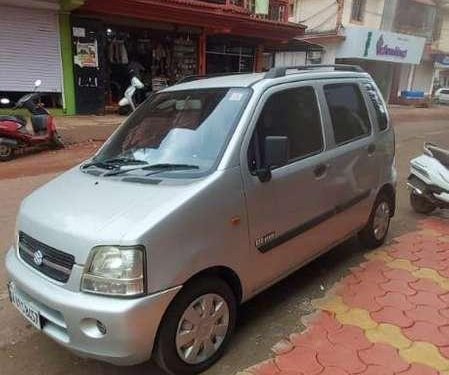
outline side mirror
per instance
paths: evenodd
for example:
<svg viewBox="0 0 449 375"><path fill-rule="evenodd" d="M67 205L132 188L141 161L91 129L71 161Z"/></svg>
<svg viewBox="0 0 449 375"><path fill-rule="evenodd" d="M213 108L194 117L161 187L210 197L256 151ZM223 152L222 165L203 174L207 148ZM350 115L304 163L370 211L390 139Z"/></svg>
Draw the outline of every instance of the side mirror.
<svg viewBox="0 0 449 375"><path fill-rule="evenodd" d="M271 169L274 167L279 167L284 165L288 163L289 159L289 141L288 137L284 136L269 136L265 138L264 149L264 161L265 167L257 171L257 174L261 182L268 182L271 178Z"/></svg>
<svg viewBox="0 0 449 375"><path fill-rule="evenodd" d="M144 88L144 84L136 77L133 77L131 81L131 85L134 87L138 89L142 89Z"/></svg>

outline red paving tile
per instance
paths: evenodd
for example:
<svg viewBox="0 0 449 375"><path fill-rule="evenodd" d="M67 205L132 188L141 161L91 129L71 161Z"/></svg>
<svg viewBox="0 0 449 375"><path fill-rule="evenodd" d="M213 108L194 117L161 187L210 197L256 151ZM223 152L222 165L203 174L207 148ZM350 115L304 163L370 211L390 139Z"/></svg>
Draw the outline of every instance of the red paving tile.
<svg viewBox="0 0 449 375"><path fill-rule="evenodd" d="M410 367L409 369L399 375L438 375L438 371L424 365L413 363Z"/></svg>
<svg viewBox="0 0 449 375"><path fill-rule="evenodd" d="M371 348L364 350L359 351L359 355L361 359L365 364L370 365L375 365L383 367L390 370L394 373L399 373L408 369L410 365L403 360L399 355L398 350L388 345L376 343Z"/></svg>
<svg viewBox="0 0 449 375"><path fill-rule="evenodd" d="M404 335L413 341L421 341L431 343L437 346L449 346L449 335L444 333L439 329L437 325L427 322L422 322L418 321L412 326L408 328L403 329Z"/></svg>
<svg viewBox="0 0 449 375"><path fill-rule="evenodd" d="M390 281L380 284L380 287L386 292L399 292L408 296L412 296L417 293L416 292L415 290L410 287L406 281L400 280L388 280Z"/></svg>
<svg viewBox="0 0 449 375"><path fill-rule="evenodd" d="M389 269L383 272L383 273L386 278L390 280L400 280L409 283L419 280L408 271L400 269Z"/></svg>
<svg viewBox="0 0 449 375"><path fill-rule="evenodd" d="M415 309L411 310L405 312L405 315L413 321L429 322L438 326L442 326L449 323L449 319L445 317L436 309L434 307L428 306L419 305Z"/></svg>
<svg viewBox="0 0 449 375"><path fill-rule="evenodd" d="M380 256L377 260L367 261L352 269L350 274L332 289L340 299L335 300L335 312L320 311L307 319L308 327L304 333L291 335L273 348L276 358L249 369L248 372L255 375L438 375L438 371L424 364L431 364L437 367L447 358L446 368L449 369L449 292L430 279L417 277L409 271L400 268L400 263L389 263L388 258ZM392 246L383 248L392 258L407 260L417 267L433 269L449 279L449 243L440 242L431 230L406 234L398 238ZM393 345L403 342L404 338L394 337L391 333L393 329L400 330L400 334L415 343L421 345L422 350L429 350L429 355L433 358L426 358L416 347L407 354L398 351ZM359 327L370 327L370 318L373 322L389 324L384 332L386 340L391 340L391 345L373 339L373 334ZM449 226L441 220L430 219L424 222L423 227L449 235ZM435 355L440 350L440 359ZM345 306L348 310L340 309ZM339 320L347 324L342 325ZM334 309L330 303L329 308Z"/></svg>
<svg viewBox="0 0 449 375"><path fill-rule="evenodd" d="M422 291L434 293L438 295L442 295L447 293L447 291L434 282L428 279L419 279L418 281L409 283L410 287L417 291Z"/></svg>
<svg viewBox="0 0 449 375"><path fill-rule="evenodd" d="M331 333L327 336L330 342L335 345L340 345L356 351L369 348L373 345L366 337L362 329L352 326L343 326L343 328L337 332Z"/></svg>
<svg viewBox="0 0 449 375"><path fill-rule="evenodd" d="M329 345L323 347L318 351L317 356L318 362L325 367L336 367L348 372L352 374L356 374L366 370L367 366L361 361L356 351L347 348L342 346L337 345L333 345L329 343Z"/></svg>
<svg viewBox="0 0 449 375"><path fill-rule="evenodd" d="M446 307L446 303L441 299L445 296L444 295L439 297L436 293L420 291L418 291L415 295L408 297L408 300L412 303L416 305L420 305L431 306L437 309L441 309Z"/></svg>
<svg viewBox="0 0 449 375"><path fill-rule="evenodd" d="M302 347L298 347L288 353L281 355L276 358L276 364L278 368L282 371L296 371L300 373L309 374L319 374L324 368L318 363L317 358L317 354L314 350L307 348Z"/></svg>
<svg viewBox="0 0 449 375"><path fill-rule="evenodd" d="M405 328L412 326L414 322L411 318L406 315L403 311L393 307L385 306L380 311L370 313L373 320L379 323L386 323L398 326L398 327Z"/></svg>
<svg viewBox="0 0 449 375"><path fill-rule="evenodd" d="M376 301L382 306L391 306L403 311L414 309L416 305L411 303L404 294L403 294L396 292L389 292L384 296L380 297L376 297Z"/></svg>

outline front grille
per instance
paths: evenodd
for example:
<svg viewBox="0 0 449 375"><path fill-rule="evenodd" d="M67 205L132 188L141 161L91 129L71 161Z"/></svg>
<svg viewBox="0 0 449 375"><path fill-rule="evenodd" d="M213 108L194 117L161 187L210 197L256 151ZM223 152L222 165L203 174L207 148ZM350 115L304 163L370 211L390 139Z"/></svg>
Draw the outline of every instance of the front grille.
<svg viewBox="0 0 449 375"><path fill-rule="evenodd" d="M40 242L20 231L19 236L19 255L25 262L35 269L47 276L60 282L67 282L70 276L75 260L74 256L55 249ZM39 250L41 254L36 254Z"/></svg>

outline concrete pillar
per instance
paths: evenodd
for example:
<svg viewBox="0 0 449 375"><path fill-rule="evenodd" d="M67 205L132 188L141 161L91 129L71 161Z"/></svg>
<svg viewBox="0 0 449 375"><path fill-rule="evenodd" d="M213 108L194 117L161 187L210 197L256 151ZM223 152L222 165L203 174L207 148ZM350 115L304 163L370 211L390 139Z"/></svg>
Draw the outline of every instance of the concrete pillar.
<svg viewBox="0 0 449 375"><path fill-rule="evenodd" d="M63 77L63 105L65 114L69 115L73 115L76 113L75 94L74 69L73 64L72 41L70 14L68 13L59 13L59 20L60 46Z"/></svg>

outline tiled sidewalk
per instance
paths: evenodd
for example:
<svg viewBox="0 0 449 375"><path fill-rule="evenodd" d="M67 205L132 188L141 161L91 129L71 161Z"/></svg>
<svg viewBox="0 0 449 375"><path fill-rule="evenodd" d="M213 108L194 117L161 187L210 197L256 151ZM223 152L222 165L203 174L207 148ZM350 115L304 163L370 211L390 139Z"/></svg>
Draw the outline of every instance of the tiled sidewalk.
<svg viewBox="0 0 449 375"><path fill-rule="evenodd" d="M436 219L427 219L421 223L419 231L400 236L392 245L370 253L367 261L356 268L322 299L313 301L318 312L306 319L307 330L301 334L293 334L274 347L275 357L245 371L240 375L346 375L350 374L377 375L414 375L449 374L449 223Z"/></svg>

